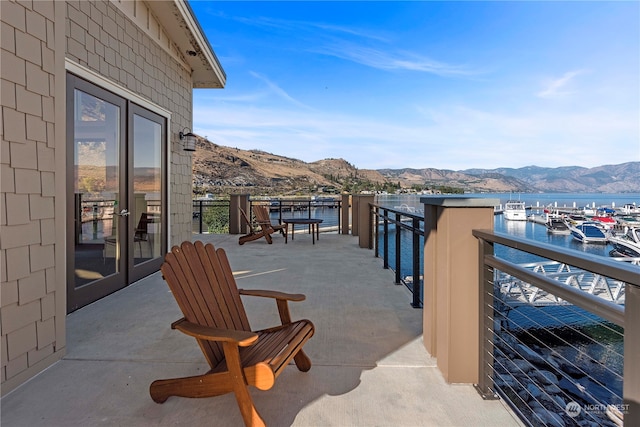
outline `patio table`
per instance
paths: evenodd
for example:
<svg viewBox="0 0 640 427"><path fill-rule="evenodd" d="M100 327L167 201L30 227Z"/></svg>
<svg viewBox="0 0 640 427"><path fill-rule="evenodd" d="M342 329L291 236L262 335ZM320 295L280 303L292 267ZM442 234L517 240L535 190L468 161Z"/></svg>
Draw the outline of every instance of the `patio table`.
<svg viewBox="0 0 640 427"><path fill-rule="evenodd" d="M289 230L289 224L291 224L291 235L292 241L294 238L294 232L295 224L301 224L309 226L309 230L312 236L312 241L314 245L315 243L316 237L319 241L319 224L323 222L323 219L315 218L288 218L281 221L286 224L285 233L285 243L287 243L287 238Z"/></svg>

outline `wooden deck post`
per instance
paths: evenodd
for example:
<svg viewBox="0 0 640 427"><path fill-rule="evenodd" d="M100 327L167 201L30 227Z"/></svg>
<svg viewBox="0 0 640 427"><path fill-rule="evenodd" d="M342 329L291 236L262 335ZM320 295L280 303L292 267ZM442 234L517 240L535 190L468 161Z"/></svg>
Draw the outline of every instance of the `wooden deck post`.
<svg viewBox="0 0 640 427"><path fill-rule="evenodd" d="M352 233L353 236L358 236L359 230L359 215L360 199L359 195L352 195L351 198L352 203L351 211Z"/></svg>
<svg viewBox="0 0 640 427"><path fill-rule="evenodd" d="M423 320L424 344L429 353L437 359L437 365L448 383L477 383L479 378L479 296L478 241L472 234L473 229L493 229L494 214L493 207L499 204L499 199L474 198L455 196L425 196L420 199L424 205L425 219L424 276L424 316Z"/></svg>
<svg viewBox="0 0 640 427"><path fill-rule="evenodd" d="M239 209L243 209L249 215L249 195L245 194L230 194L229 215L229 234L241 234L248 233L248 227L241 218L241 215Z"/></svg>
<svg viewBox="0 0 640 427"><path fill-rule="evenodd" d="M370 203L374 203L375 197L374 195L360 195L353 198L358 200L358 204L357 223L359 242L359 247L362 248L372 249L373 247L372 223L371 218Z"/></svg>
<svg viewBox="0 0 640 427"><path fill-rule="evenodd" d="M346 235L350 234L349 233L351 219L350 221L350 204L351 196L348 194L343 194L341 204L341 234Z"/></svg>

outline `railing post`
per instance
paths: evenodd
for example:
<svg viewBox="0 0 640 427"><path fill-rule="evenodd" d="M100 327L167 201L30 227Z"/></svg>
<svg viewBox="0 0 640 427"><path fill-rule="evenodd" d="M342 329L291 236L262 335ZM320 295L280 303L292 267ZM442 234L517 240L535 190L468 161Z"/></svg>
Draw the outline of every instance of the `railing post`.
<svg viewBox="0 0 640 427"><path fill-rule="evenodd" d="M412 250L413 248L412 261L413 278L412 291L413 297L411 305L415 308L421 308L422 306L420 299L420 249L419 247L420 243L420 235L415 232L415 230L419 229L419 219L413 217L412 222L413 231L412 234L413 238L413 242Z"/></svg>
<svg viewBox="0 0 640 427"><path fill-rule="evenodd" d="M341 209L341 205L340 200L334 200L333 204L333 208L338 210L337 213L337 220L338 234L341 234L342 232Z"/></svg>
<svg viewBox="0 0 640 427"><path fill-rule="evenodd" d="M249 213L246 208L248 195L233 194L230 195L229 208L229 234L235 234L246 233L246 225L242 223L241 215L239 209L242 208L248 215Z"/></svg>
<svg viewBox="0 0 640 427"><path fill-rule="evenodd" d="M351 211L352 233L353 236L358 236L359 232L359 223L360 219L359 215L360 205L360 195L352 195L351 199L352 203Z"/></svg>
<svg viewBox="0 0 640 427"><path fill-rule="evenodd" d="M203 232L203 202L201 199L199 202L199 234L202 234Z"/></svg>
<svg viewBox="0 0 640 427"><path fill-rule="evenodd" d="M388 210L383 208L384 229L383 236L384 243L383 254L383 268L388 270L389 266L389 240L388 235L389 237L388 220Z"/></svg>
<svg viewBox="0 0 640 427"><path fill-rule="evenodd" d="M350 222L349 218L350 204L350 195L344 194L342 195L341 210L340 214L341 216L341 232L344 236L349 234L349 226Z"/></svg>
<svg viewBox="0 0 640 427"><path fill-rule="evenodd" d="M374 257L378 258L379 256L379 208L378 206L374 206L373 211L373 220L372 224L374 228L374 235L373 239L374 243Z"/></svg>
<svg viewBox="0 0 640 427"><path fill-rule="evenodd" d="M623 394L624 404L629 406L625 407L624 416L624 424L630 426L640 426L640 365L638 362L640 359L640 286L636 286L631 284L626 284L625 289L625 300L624 361Z"/></svg>
<svg viewBox="0 0 640 427"><path fill-rule="evenodd" d="M372 238L371 227L372 223L371 216L371 210L370 206L374 201L374 195L360 195L355 199L358 199L359 208L358 209L358 227L359 247L362 248L372 249L373 247L371 243Z"/></svg>
<svg viewBox="0 0 640 427"><path fill-rule="evenodd" d="M488 242L483 239L478 239L478 247L479 289L479 299L480 303L479 316L479 364L478 368L479 374L478 382L475 386L480 395L486 400L499 398L494 391L493 374L493 368L494 346L493 342L494 330L496 326L493 322L495 318L494 309L494 269L484 264L485 255L493 255L494 251L494 247L492 243Z"/></svg>
<svg viewBox="0 0 640 427"><path fill-rule="evenodd" d="M251 205L248 194L239 195L239 207L242 208L247 215L250 221L251 219L251 213L250 209ZM240 232L243 234L250 232L251 228L251 224L246 224L244 221L240 220ZM238 215L240 216L239 210Z"/></svg>
<svg viewBox="0 0 640 427"><path fill-rule="evenodd" d="M401 216L399 213L395 213L395 275L395 284L399 285L402 283L401 280L401 235L402 227L400 226Z"/></svg>
<svg viewBox="0 0 640 427"><path fill-rule="evenodd" d="M425 346L428 350L437 349L437 354L431 353L437 360L437 365L445 380L450 383L466 383L477 384L479 380L479 309L480 305L478 288L479 278L477 242L471 231L475 229L493 229L493 206L499 204L499 199L493 199L461 197L425 196L420 199L425 206L425 221L424 314Z"/></svg>

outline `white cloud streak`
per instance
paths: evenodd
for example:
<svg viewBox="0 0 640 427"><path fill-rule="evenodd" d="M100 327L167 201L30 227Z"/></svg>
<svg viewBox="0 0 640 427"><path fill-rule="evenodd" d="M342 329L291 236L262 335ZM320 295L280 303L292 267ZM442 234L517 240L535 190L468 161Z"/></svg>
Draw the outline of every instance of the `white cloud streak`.
<svg viewBox="0 0 640 427"><path fill-rule="evenodd" d="M399 123L358 116L316 111L264 108L251 108L233 105L216 106L209 104L194 108L194 131L221 145L250 149L258 149L311 162L330 157L341 157L361 168L377 169L381 168L428 167L459 170L468 168L519 167L533 164L550 167L576 165L586 167L640 160L640 147L636 111L614 112L595 109L562 115L538 110L521 114L479 110L463 106L440 106L422 110L424 121Z"/></svg>
<svg viewBox="0 0 640 427"><path fill-rule="evenodd" d="M563 74L563 76L559 78L546 83L545 88L537 94L538 97L543 98L555 98L565 96L570 94L573 92L566 90L561 90L570 84L578 75L585 73L585 70L576 70L574 71L569 71Z"/></svg>
<svg viewBox="0 0 640 427"><path fill-rule="evenodd" d="M434 74L441 76L454 76L473 75L478 73L466 67L458 65L449 64L431 59L427 57L410 52L403 51L393 52L363 46L352 43L344 43L340 45L325 46L324 48L317 48L313 50L316 53L327 55L350 61L373 68L384 70L405 70L423 72Z"/></svg>
<svg viewBox="0 0 640 427"><path fill-rule="evenodd" d="M299 107L307 109L311 109L312 108L306 105L292 97L284 90L279 86L270 80L266 77L256 72L252 71L249 73L254 77L260 80L266 84L270 91L282 99L295 105Z"/></svg>
<svg viewBox="0 0 640 427"><path fill-rule="evenodd" d="M406 51L387 51L390 41L388 37L375 32L359 28L353 28L330 24L304 21L292 21L260 17L253 19L236 17L236 20L245 24L288 34L296 34L296 38L302 40L306 39L311 40L314 47L307 51L331 56L381 70L405 70L430 73L442 76L456 76L478 74L465 66L450 64L432 59L416 53ZM368 47L372 44L376 43L377 47Z"/></svg>

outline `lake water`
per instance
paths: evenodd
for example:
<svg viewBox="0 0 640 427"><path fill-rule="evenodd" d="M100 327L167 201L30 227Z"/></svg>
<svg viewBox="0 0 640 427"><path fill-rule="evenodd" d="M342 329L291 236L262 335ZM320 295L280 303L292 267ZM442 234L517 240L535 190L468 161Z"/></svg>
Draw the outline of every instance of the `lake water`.
<svg viewBox="0 0 640 427"><path fill-rule="evenodd" d="M598 207L602 206L615 207L620 207L628 203L635 203L640 206L640 193L610 194L593 193L583 194L551 193L535 194L481 193L483 194L465 194L464 197L496 198L503 205L509 200L522 200L527 206L540 207L551 206L561 208ZM504 219L502 215L495 215L494 230L512 235L530 239L596 255L607 256L612 248L609 244L583 244L576 241L569 235L557 235L549 233L543 225L525 221L509 221ZM394 207L405 205L420 210L424 208L420 201L420 195L378 195L377 203L384 206ZM512 261L520 263L532 262L535 260L532 256L514 251ZM502 251L505 249L496 248L496 255L500 256L507 255ZM405 250L410 252L410 248ZM529 214L534 211L528 211Z"/></svg>

